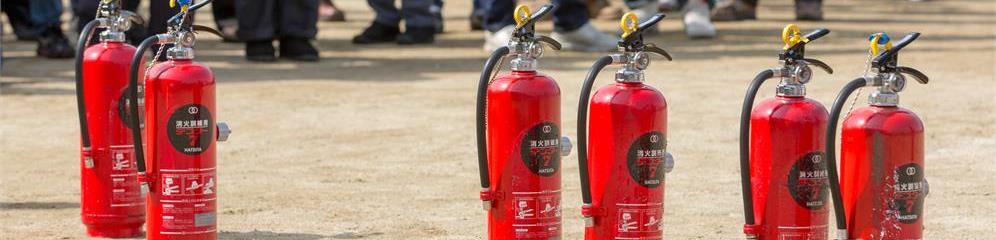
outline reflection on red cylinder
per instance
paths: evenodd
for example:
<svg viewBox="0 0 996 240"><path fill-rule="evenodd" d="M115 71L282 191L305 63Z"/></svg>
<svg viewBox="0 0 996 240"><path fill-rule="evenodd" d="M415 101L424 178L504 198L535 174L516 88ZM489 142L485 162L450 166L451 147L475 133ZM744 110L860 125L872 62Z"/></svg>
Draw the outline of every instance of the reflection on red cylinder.
<svg viewBox="0 0 996 240"><path fill-rule="evenodd" d="M215 80L210 68L190 60L170 60L153 65L145 82L146 109L145 114L145 156L147 169L146 178L150 185L148 201L148 239L190 240L216 239L216 197L217 191L215 142L216 136Z"/></svg>
<svg viewBox="0 0 996 240"><path fill-rule="evenodd" d="M593 217L594 224L585 230L585 239L662 239L663 233L664 170L667 140L667 104L663 95L654 88L639 82L619 82L603 87L596 91L590 101L588 149L589 169L581 169L589 172L592 197L591 209L583 209Z"/></svg>
<svg viewBox="0 0 996 240"><path fill-rule="evenodd" d="M144 219L144 202L141 196L130 129L125 121L127 116L126 97L130 59L136 50L133 46L119 42L103 42L86 48L83 57L83 92L85 92L85 109L91 144L90 149L81 148L81 218L87 229L88 236L120 238L141 236Z"/></svg>
<svg viewBox="0 0 996 240"><path fill-rule="evenodd" d="M849 114L843 123L841 135L841 190L850 234L847 238L872 240L887 239L922 239L923 204L926 193L926 182L924 177L923 134L923 124L915 114L903 108L897 107L868 106L855 110Z"/></svg>
<svg viewBox="0 0 996 240"><path fill-rule="evenodd" d="M825 134L828 118L827 110L819 102L803 97L792 97L778 96L763 101L754 108L751 114L750 162L751 184L758 238L763 239L827 239L827 229L829 197L826 165L824 164Z"/></svg>
<svg viewBox="0 0 996 240"><path fill-rule="evenodd" d="M560 89L553 79L533 71L513 71L511 74L500 76L491 83L487 90L487 136L489 168L492 185L488 192L482 192L482 200L492 200L491 207L488 211L488 239L559 239L561 234L561 214L560 199L561 195L560 104Z"/></svg>

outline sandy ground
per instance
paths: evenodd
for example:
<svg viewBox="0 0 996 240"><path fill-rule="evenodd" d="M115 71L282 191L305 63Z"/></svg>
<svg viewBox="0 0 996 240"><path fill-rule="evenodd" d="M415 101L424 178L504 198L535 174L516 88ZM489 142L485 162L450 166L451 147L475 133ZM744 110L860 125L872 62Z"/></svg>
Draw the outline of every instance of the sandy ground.
<svg viewBox="0 0 996 240"><path fill-rule="evenodd" d="M198 58L213 68L218 78L218 117L235 128L230 142L219 144L219 230L222 239L480 239L485 233L485 212L480 209L473 129L474 98L478 73L486 55L480 48L482 32L470 32L467 23L468 1L449 1L446 6L447 30L434 45L403 48L393 44L360 47L348 43L373 18L363 1L340 1L351 20L346 23L321 23L317 42L323 58L320 63L281 62L270 64L249 63L242 58L242 46L205 36L198 47ZM996 152L996 90L994 54L996 43L996 3L988 0L928 1L828 1L826 22L802 22L803 29L825 26L834 32L809 47L809 55L830 63L839 73L830 77L820 72L809 87L810 96L829 105L841 85L864 71L866 36L873 31L887 31L897 38L912 30L925 34L902 54L901 63L921 69L933 78L929 86L912 83L902 95L902 105L917 111L926 125L926 162L932 192L926 203L925 236L929 239L992 239L996 232L996 167L992 166ZM757 71L776 65L780 29L792 20L791 0L765 1L757 21L718 24L721 36L712 40L690 40L681 35L678 17L663 21L664 34L648 39L672 51L675 62L656 61L647 73L648 83L662 90L669 100L671 150L677 157L677 166L668 178L664 233L671 239L735 239L743 236L737 158L737 119L744 88ZM16 42L10 33L3 40L6 59L0 88L0 239L85 239L79 217L78 134L70 60L44 60L33 57L34 43ZM558 79L563 92L563 130L574 136L576 104L582 77L598 54L549 51L541 63L542 70ZM576 155L563 159L564 239L581 239L582 228ZM615 31L615 21L597 21L604 31ZM771 83L762 90L763 98L774 94ZM604 74L598 85L610 83L611 74ZM540 32L550 32L550 23L542 23Z"/></svg>

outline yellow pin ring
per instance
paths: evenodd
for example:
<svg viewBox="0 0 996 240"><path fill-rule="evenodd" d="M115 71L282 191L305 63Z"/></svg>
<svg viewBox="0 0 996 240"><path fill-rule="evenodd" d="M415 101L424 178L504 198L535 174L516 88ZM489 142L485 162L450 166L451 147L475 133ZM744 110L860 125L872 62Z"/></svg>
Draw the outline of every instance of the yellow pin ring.
<svg viewBox="0 0 996 240"><path fill-rule="evenodd" d="M782 35L782 39L785 44L783 49L787 50L800 42L807 42L810 40L803 37L800 29L797 25L793 24L788 24L783 30Z"/></svg>
<svg viewBox="0 0 996 240"><path fill-rule="evenodd" d="M882 33L876 33L872 39L871 39L869 44L869 48L872 53L872 55L878 55L881 50L880 51L879 45L878 43L882 36ZM892 48L892 42L891 40L884 44L884 50L888 50Z"/></svg>
<svg viewBox="0 0 996 240"><path fill-rule="evenodd" d="M513 16L516 23L516 27L521 27L528 22L528 21L531 17L531 12L528 6L524 4L517 6L514 12Z"/></svg>
<svg viewBox="0 0 996 240"><path fill-rule="evenodd" d="M638 18L636 14L632 12L628 12L622 16L620 20L620 27L623 31L622 38L625 38L633 32L637 31L638 27Z"/></svg>

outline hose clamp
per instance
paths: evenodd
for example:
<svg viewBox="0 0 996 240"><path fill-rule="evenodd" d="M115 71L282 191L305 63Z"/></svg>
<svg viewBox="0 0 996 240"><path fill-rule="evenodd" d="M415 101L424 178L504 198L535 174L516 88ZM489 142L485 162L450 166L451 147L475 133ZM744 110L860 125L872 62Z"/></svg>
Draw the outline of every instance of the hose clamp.
<svg viewBox="0 0 996 240"><path fill-rule="evenodd" d="M125 42L126 40L126 36L123 32L107 30L107 31L102 32L100 35L100 41L103 42Z"/></svg>
<svg viewBox="0 0 996 240"><path fill-rule="evenodd" d="M186 60L193 59L194 57L193 49L188 47L183 47L177 46L170 48L167 52L167 58L169 59L180 60Z"/></svg>

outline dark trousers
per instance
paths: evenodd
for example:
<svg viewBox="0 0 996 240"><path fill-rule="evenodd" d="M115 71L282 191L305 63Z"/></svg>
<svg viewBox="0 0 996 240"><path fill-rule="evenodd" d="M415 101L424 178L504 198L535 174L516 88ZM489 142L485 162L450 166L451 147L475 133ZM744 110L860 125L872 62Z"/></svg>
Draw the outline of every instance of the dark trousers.
<svg viewBox="0 0 996 240"><path fill-rule="evenodd" d="M317 33L317 25L319 0L238 0L235 4L239 22L238 35L242 41L263 41L286 37L313 39Z"/></svg>
<svg viewBox="0 0 996 240"><path fill-rule="evenodd" d="M142 29L134 28L128 32L129 37L137 37L141 39L156 34L165 33L167 29L167 20L173 16L179 13L179 8L169 8L169 1L159 0L150 0L150 12L149 19L145 19L148 25L148 29ZM75 13L78 18L77 27L77 31L82 30L83 26L91 21L95 18L99 0L72 0L73 8ZM139 5L139 0L131 0L127 1L122 1L124 10L136 11Z"/></svg>
<svg viewBox="0 0 996 240"><path fill-rule="evenodd" d="M34 36L40 34L50 28L58 28L62 25L60 17L63 10L62 1L56 0L4 0L0 3L0 7L6 14L18 36L24 34Z"/></svg>
<svg viewBox="0 0 996 240"><path fill-rule="evenodd" d="M575 30L588 23L589 19L585 0L552 0L553 4L557 7L552 14L554 23L555 30L562 32L567 31L567 32ZM486 11L484 18L484 28L491 32L495 32L506 26L516 24L513 17L515 6L515 0L480 0L477 5Z"/></svg>
<svg viewBox="0 0 996 240"><path fill-rule="evenodd" d="M375 22L385 25L392 26L398 26L401 20L405 21L406 26L411 27L433 27L436 20L430 11L430 7L434 4L441 5L441 1L425 0L402 0L400 11L395 5L396 0L367 0L368 5L375 11Z"/></svg>

